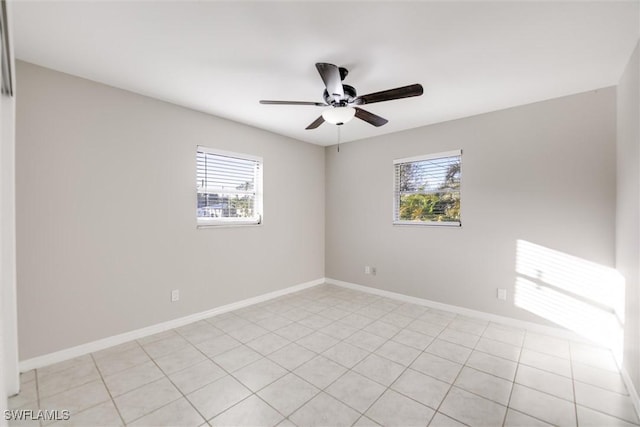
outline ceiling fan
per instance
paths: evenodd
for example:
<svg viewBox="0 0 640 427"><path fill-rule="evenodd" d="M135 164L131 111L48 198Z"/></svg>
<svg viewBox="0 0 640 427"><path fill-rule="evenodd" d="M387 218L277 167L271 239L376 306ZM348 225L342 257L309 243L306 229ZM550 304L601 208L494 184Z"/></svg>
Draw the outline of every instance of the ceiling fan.
<svg viewBox="0 0 640 427"><path fill-rule="evenodd" d="M419 84L415 84L358 96L354 87L342 83L349 71L345 68L327 63L316 63L316 67L326 87L323 94L324 102L260 100L260 104L275 105L307 105L325 107L332 107L327 109L316 120L306 127L307 130L316 128L326 121L337 125L341 125L351 120L354 116L378 128L389 121L357 106L368 104L423 95L423 87Z"/></svg>

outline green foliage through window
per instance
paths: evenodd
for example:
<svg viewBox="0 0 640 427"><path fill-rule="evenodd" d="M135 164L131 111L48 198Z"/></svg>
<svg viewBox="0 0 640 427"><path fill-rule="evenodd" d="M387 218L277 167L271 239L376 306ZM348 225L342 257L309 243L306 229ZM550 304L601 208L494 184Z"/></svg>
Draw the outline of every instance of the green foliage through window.
<svg viewBox="0 0 640 427"><path fill-rule="evenodd" d="M395 207L394 218L396 222L403 222L425 223L429 222L454 223L460 224L460 198L461 156L458 151L458 154L444 153L442 157L433 156L423 159L408 159L404 161L397 161L395 165Z"/></svg>

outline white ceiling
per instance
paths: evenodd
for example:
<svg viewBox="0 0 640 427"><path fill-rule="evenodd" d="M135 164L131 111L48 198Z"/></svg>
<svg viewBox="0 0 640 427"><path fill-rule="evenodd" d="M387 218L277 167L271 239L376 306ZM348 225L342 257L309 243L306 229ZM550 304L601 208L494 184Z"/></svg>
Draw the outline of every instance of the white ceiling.
<svg viewBox="0 0 640 427"><path fill-rule="evenodd" d="M314 66L315 62L330 62L350 69L345 82L363 94L415 83L424 85L424 96L368 105L363 107L390 120L380 129L356 119L341 127L342 142L355 140L600 88L616 85L639 36L639 1L617 2L403 2L357 1L353 2L265 1L254 2L186 1L110 1L100 2L47 0L12 2L15 55L19 59L167 101L322 146L337 143L337 126L326 123L313 131L304 128L322 113L322 107L259 105L258 99L322 101L323 84Z"/></svg>

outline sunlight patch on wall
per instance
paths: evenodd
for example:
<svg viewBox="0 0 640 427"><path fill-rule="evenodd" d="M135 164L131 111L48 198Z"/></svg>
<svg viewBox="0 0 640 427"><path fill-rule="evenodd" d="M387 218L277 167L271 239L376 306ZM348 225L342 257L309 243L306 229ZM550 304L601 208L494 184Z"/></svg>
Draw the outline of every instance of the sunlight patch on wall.
<svg viewBox="0 0 640 427"><path fill-rule="evenodd" d="M515 305L575 332L596 343L612 348L617 354L621 347L623 335L624 303L624 280L617 270L558 251L523 240L517 240L516 264Z"/></svg>

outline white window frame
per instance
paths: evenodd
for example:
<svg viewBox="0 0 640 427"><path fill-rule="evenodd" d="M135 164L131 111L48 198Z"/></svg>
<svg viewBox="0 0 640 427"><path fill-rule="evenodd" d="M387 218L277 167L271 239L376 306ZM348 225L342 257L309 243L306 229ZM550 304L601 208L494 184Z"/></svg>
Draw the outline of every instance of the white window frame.
<svg viewBox="0 0 640 427"><path fill-rule="evenodd" d="M218 218L198 217L197 210L197 196L198 190L196 186L196 219L198 228L205 228L243 226L251 226L262 225L264 221L263 206L263 183L264 165L263 158L258 156L247 154L216 149L204 146L198 145L196 149L196 160L198 152L256 162L259 164L259 172L255 178L255 205L256 217L251 219L243 218ZM197 164L196 166L196 178L197 176ZM242 191L233 191L239 193Z"/></svg>
<svg viewBox="0 0 640 427"><path fill-rule="evenodd" d="M413 221L401 220L396 217L398 210L396 207L399 202L399 193L397 188L399 183L396 180L396 165L404 163L408 163L458 156L460 157L460 167L462 172L462 149L449 151L397 159L393 160L393 181L392 214L392 221L393 225L408 226L423 226L462 227L461 217L459 221ZM460 198L462 201L462 174L461 172L460 185Z"/></svg>

